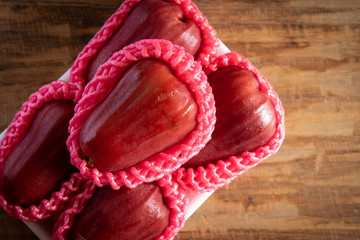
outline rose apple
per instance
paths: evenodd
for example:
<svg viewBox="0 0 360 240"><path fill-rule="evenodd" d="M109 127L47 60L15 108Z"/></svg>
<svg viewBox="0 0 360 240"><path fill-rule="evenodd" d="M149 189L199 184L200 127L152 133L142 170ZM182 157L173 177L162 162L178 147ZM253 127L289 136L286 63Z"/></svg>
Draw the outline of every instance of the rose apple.
<svg viewBox="0 0 360 240"><path fill-rule="evenodd" d="M85 76L86 82L89 82L93 77L100 66L104 63L116 52L128 45L143 39L165 39L170 41L177 45L184 47L186 51L193 55L197 54L201 45L201 33L194 21L186 18L183 12L178 5L173 2L158 0L143 0L135 5L127 17L126 16L120 27L104 45L100 49L95 58L90 61Z"/></svg>
<svg viewBox="0 0 360 240"><path fill-rule="evenodd" d="M26 134L19 144L9 156L4 166L1 179L1 188L4 196L10 203L22 205L28 205L37 203L41 200L50 196L53 191L60 187L61 182L69 176L72 169L70 162L70 156L66 144L66 140L69 134L67 130L69 122L74 113L74 105L72 101L66 100L54 100L44 104L34 116Z"/></svg>
<svg viewBox="0 0 360 240"><path fill-rule="evenodd" d="M184 84L176 78L166 64L152 58L139 61L130 66L123 74L106 99L97 106L84 123L80 133L79 143L84 155L89 158L89 162L99 169L105 171L116 171L130 167L175 144L186 138L189 133L195 128L196 124L197 105L192 95Z"/></svg>
<svg viewBox="0 0 360 240"><path fill-rule="evenodd" d="M124 187L117 191L108 186L98 189L84 210L75 220L74 225L68 234L70 240L141 240L153 239L160 235L169 224L170 211L164 202L163 196L161 190L157 184L152 183L150 184L142 184L133 189L129 189Z"/></svg>
<svg viewBox="0 0 360 240"><path fill-rule="evenodd" d="M274 109L269 99L264 93L259 90L259 84L254 74L247 70L236 66L229 66L220 68L209 76L209 82L212 87L215 100L217 121L210 142L193 158L183 165L185 168L196 167L200 165L204 166L209 163L214 163L220 159L224 160L233 155L238 155L244 151L250 151L267 143L274 134L276 127L276 118Z"/></svg>

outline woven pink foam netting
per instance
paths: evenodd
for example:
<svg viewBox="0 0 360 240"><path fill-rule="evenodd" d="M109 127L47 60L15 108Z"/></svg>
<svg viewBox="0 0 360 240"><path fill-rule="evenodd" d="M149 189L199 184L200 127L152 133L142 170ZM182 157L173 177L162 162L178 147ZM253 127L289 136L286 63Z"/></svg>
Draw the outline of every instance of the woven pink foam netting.
<svg viewBox="0 0 360 240"><path fill-rule="evenodd" d="M174 238L176 234L180 231L184 224L185 220L185 213L187 206L188 202L187 198L176 182L172 181L171 175L166 175L161 179L157 182L161 189L163 194L163 197L167 199L168 208L171 210L169 224L165 229L161 235L156 238L156 240L170 240ZM92 197L95 190L95 185L92 180L88 180L83 186L83 190L81 194L79 194L72 200L69 208L62 212L60 216L55 225L53 233L53 240L66 240L68 231L72 228L77 215L81 214L88 202Z"/></svg>
<svg viewBox="0 0 360 240"><path fill-rule="evenodd" d="M81 85L81 86L85 86L85 82L84 75L90 61L95 58L98 52L110 38L114 35L130 12L141 0L125 0L114 14L106 21L102 27L78 55L71 69L71 81ZM210 56L216 52L216 47L219 47L219 42L216 36L216 32L212 26L209 23L207 19L200 11L196 5L190 0L171 0L175 3L180 6L186 18L192 19L199 28L202 35L202 41L201 50L196 60L198 60L203 66L209 63Z"/></svg>
<svg viewBox="0 0 360 240"><path fill-rule="evenodd" d="M269 97L270 101L274 108L276 116L277 122L276 130L274 135L266 145L259 147L252 151L246 151L236 156L232 156L227 159L219 159L216 164L209 164L205 167L201 166L196 169L192 168L187 169L181 168L174 172L174 177L181 187L190 192L206 192L215 190L229 183L235 178L274 154L278 151L285 137L285 111L279 98L275 91L270 84L258 70L253 66L249 60L244 57L239 55L235 52L231 52L218 57L209 65L204 68L207 75L208 75L222 67L231 66L238 66L252 72L256 77L259 83L259 90L263 92Z"/></svg>
<svg viewBox="0 0 360 240"><path fill-rule="evenodd" d="M215 105L211 89L207 81L207 78L200 64L194 61L192 56L184 51L182 47L177 46L166 40L154 40L142 40L128 46L114 54L106 63L101 66L92 81L90 81L84 90L84 94L75 108L75 116L70 122L69 130L70 134L67 144L70 151L72 164L79 169L81 173L85 178L94 180L97 186L111 185L112 189L118 189L123 185L132 188L143 182L152 182L177 169L185 162L200 151L209 140L215 124ZM101 171L95 167L89 165L87 161L80 156L79 136L81 129L87 118L97 106L109 93L120 78L123 72L133 63L146 58L156 58L166 63L175 74L178 79L188 86L189 90L193 95L198 108L197 117L197 124L195 128L183 142L174 145L129 168L113 172Z"/></svg>
<svg viewBox="0 0 360 240"><path fill-rule="evenodd" d="M26 134L33 118L37 111L43 104L53 100L67 99L72 100L80 98L81 92L76 84L69 83L59 80L43 86L30 96L28 101L23 104L20 111L18 111L10 125L8 127L0 147L0 179L2 174L6 160L14 150ZM50 199L43 199L38 205L24 206L16 205L8 202L3 195L0 188L0 204L7 213L16 218L25 221L36 221L49 218L56 214L66 206L72 196L78 191L82 184L79 180L80 173L73 173L69 178L62 183L61 188L51 194Z"/></svg>

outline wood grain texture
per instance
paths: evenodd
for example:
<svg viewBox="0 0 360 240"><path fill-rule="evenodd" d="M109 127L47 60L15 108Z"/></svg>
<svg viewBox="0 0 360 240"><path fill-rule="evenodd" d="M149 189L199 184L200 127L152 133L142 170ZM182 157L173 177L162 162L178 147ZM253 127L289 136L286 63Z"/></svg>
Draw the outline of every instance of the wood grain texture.
<svg viewBox="0 0 360 240"><path fill-rule="evenodd" d="M312 1L280 0L276 1L220 0L213 1L194 0L217 31L219 37L230 49L248 57L271 83L283 102L286 112L286 140L278 153L216 192L188 221L175 239L317 239L360 239L360 19L360 1L349 1L322 0ZM48 0L2 1L0 7L0 127L4 130L27 97L41 86L56 79L69 68L78 53L104 22L119 6L120 1L76 0L54 1ZM37 239L23 223L9 217L1 209L0 214L0 239Z"/></svg>

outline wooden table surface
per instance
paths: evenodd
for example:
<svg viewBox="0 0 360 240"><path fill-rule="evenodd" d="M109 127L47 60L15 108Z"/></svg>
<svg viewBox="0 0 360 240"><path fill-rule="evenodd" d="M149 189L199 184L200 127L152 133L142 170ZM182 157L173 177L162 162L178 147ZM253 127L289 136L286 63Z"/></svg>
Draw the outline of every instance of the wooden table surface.
<svg viewBox="0 0 360 240"><path fill-rule="evenodd" d="M230 49L248 57L268 79L280 96L286 111L286 140L278 153L216 192L205 203L186 223L175 239L317 239L360 239L360 1L314 0L297 1L293 0L265 1L231 0L194 0L217 31L219 37ZM41 86L56 79L70 67L76 56L88 41L120 4L119 0L65 0L61 1L43 0L0 0L0 130L5 129L28 96ZM12 219L1 209L0 214L0 240L29 239L38 239L22 222Z"/></svg>

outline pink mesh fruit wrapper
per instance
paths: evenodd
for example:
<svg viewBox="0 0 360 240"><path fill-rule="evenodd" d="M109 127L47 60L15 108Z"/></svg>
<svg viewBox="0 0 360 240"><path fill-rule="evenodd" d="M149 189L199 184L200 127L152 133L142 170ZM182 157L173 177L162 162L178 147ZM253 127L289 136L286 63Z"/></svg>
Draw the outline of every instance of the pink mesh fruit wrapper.
<svg viewBox="0 0 360 240"><path fill-rule="evenodd" d="M95 183L91 180L87 180L83 185L82 190L78 195L71 199L71 201L67 209L64 210L60 215L54 226L53 233L53 239L67 239L67 233L72 226L74 222L76 216L82 212L87 204L89 199L91 199L96 189Z"/></svg>
<svg viewBox="0 0 360 240"><path fill-rule="evenodd" d="M42 87L30 96L28 101L23 104L20 111L15 116L8 128L1 142L0 153L0 179L7 159L17 146L26 134L29 127L36 112L43 104L53 100L67 99L70 100L78 99L80 97L81 93L77 85L61 81L56 81ZM82 183L79 181L80 173L73 173L70 177L62 183L61 188L54 192L49 199L43 199L39 205L33 205L25 207L13 204L8 202L3 195L0 184L0 204L8 214L18 219L25 221L36 221L46 219L56 214L66 206L70 199L70 197L78 191Z"/></svg>
<svg viewBox="0 0 360 240"><path fill-rule="evenodd" d="M190 168L189 169L181 168L174 172L174 177L181 187L190 192L206 192L215 190L229 183L235 178L261 162L278 151L285 137L285 124L284 109L278 96L270 84L256 68L251 64L249 60L244 57L239 55L235 52L231 52L218 57L209 65L203 68L207 75L209 75L213 72L222 67L231 66L238 66L248 70L255 75L259 83L259 90L265 93L269 98L275 110L277 122L276 130L274 135L266 145L259 147L252 151L246 151L236 156L232 156L226 159L220 159L214 164L209 163L206 167Z"/></svg>
<svg viewBox="0 0 360 240"><path fill-rule="evenodd" d="M118 9L105 23L101 28L84 48L75 61L71 70L71 82L75 82L84 86L85 82L84 75L90 61L95 58L98 52L110 38L114 35L121 25L124 20L135 6L143 0L125 0ZM171 0L168 2L173 2L179 6L187 19L193 20L200 30L202 35L202 43L200 52L196 60L203 63L204 65L208 63L211 55L215 53L219 43L216 37L216 32L212 26L209 23L207 19L200 11L196 5L190 0Z"/></svg>
<svg viewBox="0 0 360 240"><path fill-rule="evenodd" d="M194 61L192 56L184 51L182 47L177 46L166 40L142 40L126 47L113 55L111 59L100 67L97 73L93 79L85 88L83 96L75 108L75 116L70 122L70 135L67 142L68 147L70 151L72 164L79 169L81 173L85 178L94 180L97 186L111 185L112 189L118 189L123 185L132 188L143 182L152 182L177 169L185 162L200 151L209 140L215 124L215 104L210 86L200 64ZM95 167L90 166L85 159L80 157L79 137L81 129L87 118L100 102L105 99L125 70L133 63L146 58L154 58L165 62L173 71L176 77L187 86L189 90L193 95L198 108L196 119L197 123L195 128L183 142L176 144L129 168L113 172L101 171Z"/></svg>
<svg viewBox="0 0 360 240"><path fill-rule="evenodd" d="M167 199L167 206L171 211L170 215L169 224L164 230L161 235L156 238L156 240L170 240L174 238L177 233L181 230L184 224L185 220L185 214L188 202L188 200L186 196L176 182L172 181L171 175L166 175L161 179L157 181L157 183L161 189L163 194L163 197ZM77 215L81 214L85 207L87 203L91 198L95 190L95 186L92 181L89 181L84 189L83 194L80 194L73 199L69 208L63 211L54 227L53 236L53 240L66 240L68 231L72 228Z"/></svg>

